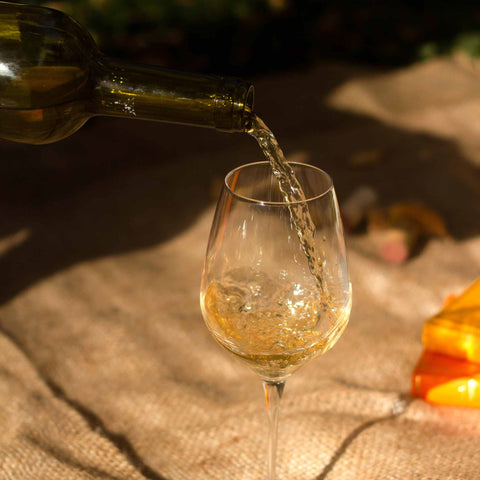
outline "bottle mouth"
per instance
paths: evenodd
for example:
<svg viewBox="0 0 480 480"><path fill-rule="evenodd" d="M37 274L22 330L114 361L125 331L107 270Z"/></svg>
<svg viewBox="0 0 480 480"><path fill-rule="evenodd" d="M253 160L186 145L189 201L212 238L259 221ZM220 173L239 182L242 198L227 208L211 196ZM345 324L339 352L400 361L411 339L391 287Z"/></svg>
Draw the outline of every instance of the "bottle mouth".
<svg viewBox="0 0 480 480"><path fill-rule="evenodd" d="M254 97L254 85L240 79L232 78L221 78L215 100L214 123L215 128L222 131L233 132L243 132L250 129L253 117Z"/></svg>

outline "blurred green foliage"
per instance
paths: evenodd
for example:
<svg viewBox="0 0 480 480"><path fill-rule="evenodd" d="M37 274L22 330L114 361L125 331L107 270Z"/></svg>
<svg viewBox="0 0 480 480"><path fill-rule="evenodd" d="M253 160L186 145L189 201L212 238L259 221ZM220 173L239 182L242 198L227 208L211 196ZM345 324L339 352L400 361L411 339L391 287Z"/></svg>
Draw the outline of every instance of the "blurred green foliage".
<svg viewBox="0 0 480 480"><path fill-rule="evenodd" d="M290 31L289 20L292 10L289 0L78 0L71 1L21 0L17 3L36 4L58 9L66 12L88 28L104 52L119 57L126 57L174 67L188 68L200 71L218 71L235 73L276 69L284 65L303 62L309 49L295 50L299 44L303 45L303 33ZM290 34L300 41L289 41Z"/></svg>
<svg viewBox="0 0 480 480"><path fill-rule="evenodd" d="M373 0L362 2L351 0L58 0L22 0L21 3L40 4L63 10L74 17L89 29L105 53L112 55L185 69L236 74L255 73L289 68L310 63L318 59L330 58L387 65L400 65L458 51L474 56L480 55L480 2L476 0L451 2L446 0Z"/></svg>
<svg viewBox="0 0 480 480"><path fill-rule="evenodd" d="M472 58L480 57L480 31L474 31L472 32L465 32L453 37L451 40L425 43L419 47L418 56L419 60L427 60L442 55L450 55L460 53Z"/></svg>

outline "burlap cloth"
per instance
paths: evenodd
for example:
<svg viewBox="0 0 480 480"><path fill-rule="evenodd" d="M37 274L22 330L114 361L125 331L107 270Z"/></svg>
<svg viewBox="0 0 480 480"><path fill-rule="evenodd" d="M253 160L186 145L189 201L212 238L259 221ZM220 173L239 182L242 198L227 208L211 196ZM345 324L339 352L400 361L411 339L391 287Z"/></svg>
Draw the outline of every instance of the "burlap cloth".
<svg viewBox="0 0 480 480"><path fill-rule="evenodd" d="M70 139L48 147L30 147L1 142L0 192L0 480L141 479L259 479L265 476L267 421L259 379L216 345L203 325L198 302L201 269L219 180L232 167L262 158L252 138L191 128L106 119L91 122ZM278 478L283 479L369 479L476 480L480 478L480 410L432 406L409 396L411 372L421 351L421 327L426 318L439 309L446 294L460 291L480 274L480 77L473 66L457 60L441 60L394 72L381 72L348 66L322 65L308 71L257 80L257 109L276 134L290 158L320 165L332 173L341 202L358 184L376 187L382 203L419 199L445 216L452 237L431 242L404 266L392 266L380 261L367 235L352 235L347 238L354 301L350 324L335 348L297 372L287 383L280 417Z"/></svg>

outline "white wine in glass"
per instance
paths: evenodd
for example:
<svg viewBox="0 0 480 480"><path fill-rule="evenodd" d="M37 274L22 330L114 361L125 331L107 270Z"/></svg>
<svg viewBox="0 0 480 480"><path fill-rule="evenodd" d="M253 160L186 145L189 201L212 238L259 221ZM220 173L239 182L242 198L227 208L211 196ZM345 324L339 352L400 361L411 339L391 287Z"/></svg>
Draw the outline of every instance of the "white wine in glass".
<svg viewBox="0 0 480 480"><path fill-rule="evenodd" d="M228 174L218 202L208 244L201 286L201 304L204 320L210 332L220 345L243 361L260 376L263 381L270 417L268 468L268 480L275 480L278 409L285 380L303 364L332 347L343 331L348 321L351 307L351 293L341 221L332 181L326 173L310 164L288 164L303 193L299 200L289 200L269 162L260 162L239 167Z"/></svg>

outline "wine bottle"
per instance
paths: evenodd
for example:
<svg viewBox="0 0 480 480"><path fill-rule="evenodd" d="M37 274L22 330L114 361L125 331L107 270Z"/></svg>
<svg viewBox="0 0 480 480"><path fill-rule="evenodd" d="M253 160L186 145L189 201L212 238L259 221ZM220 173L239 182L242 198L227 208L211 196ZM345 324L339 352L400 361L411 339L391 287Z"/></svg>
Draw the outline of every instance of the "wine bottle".
<svg viewBox="0 0 480 480"><path fill-rule="evenodd" d="M91 117L101 115L160 121L214 128L229 132L248 130L252 114L253 100L253 85L239 79L185 73L157 67L118 62L107 58L101 54L89 33L76 21L62 12L49 8L0 2L0 138L32 144L42 144L54 142L73 134Z"/></svg>

